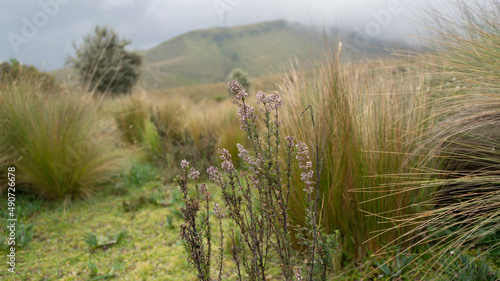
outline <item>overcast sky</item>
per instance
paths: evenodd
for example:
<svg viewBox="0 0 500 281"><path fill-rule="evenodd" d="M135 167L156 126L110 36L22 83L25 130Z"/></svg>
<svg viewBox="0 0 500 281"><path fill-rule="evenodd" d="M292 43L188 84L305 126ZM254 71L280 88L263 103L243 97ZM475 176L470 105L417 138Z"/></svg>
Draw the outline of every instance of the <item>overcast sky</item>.
<svg viewBox="0 0 500 281"><path fill-rule="evenodd" d="M66 55L74 53L73 42L78 42L96 25L108 25L115 29L122 38L132 39L131 47L140 50L148 49L168 39L192 30L221 26L233 26L279 19L328 27L336 25L351 29L355 28L379 36L394 37L405 36L412 32L412 25L406 17L413 17L416 5L422 6L423 1L407 0L325 0L194 0L92 0L85 1L69 0L44 0L34 1L4 0L0 3L0 61L5 61L13 56L25 64L32 64L39 68L50 70L63 67ZM384 17L385 11L390 12L390 18ZM377 30L377 15L379 15Z"/></svg>

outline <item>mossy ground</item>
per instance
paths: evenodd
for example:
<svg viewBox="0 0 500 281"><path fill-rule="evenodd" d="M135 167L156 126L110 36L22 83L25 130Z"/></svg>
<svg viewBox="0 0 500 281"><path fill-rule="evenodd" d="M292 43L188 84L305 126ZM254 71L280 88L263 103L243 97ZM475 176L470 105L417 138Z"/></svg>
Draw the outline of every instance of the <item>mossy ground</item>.
<svg viewBox="0 0 500 281"><path fill-rule="evenodd" d="M19 224L33 224L32 239L25 248L17 247L16 252L16 275L7 271L7 265L1 266L5 269L0 271L0 280L196 280L196 270L188 264L188 258L179 235L179 227L182 222L182 216L179 210L183 202L175 184L163 184L158 178L145 182L142 178L145 174L128 176L125 183L117 183L95 198L91 202L78 200L70 202L41 202L41 207L30 214L19 218ZM91 233L99 237L113 237L126 230L127 236L121 243L92 251L84 239L84 234ZM225 240L225 266L222 280L237 280L236 272ZM214 220L212 229L215 243L212 247L213 263L215 264L219 246L218 226ZM269 280L279 280L279 269L271 262ZM89 261L99 269L97 275L92 276L89 266ZM28 199L18 198L18 207L28 203ZM209 189L214 192L216 198L220 197L214 185L209 185ZM225 229L231 228L229 219L225 218L223 224ZM115 276L104 278L112 269ZM167 216L173 217L171 226L167 221ZM8 253L3 250L2 257Z"/></svg>
<svg viewBox="0 0 500 281"><path fill-rule="evenodd" d="M98 274L107 274L115 262L120 261L124 264L123 268L114 272L116 280L195 280L195 271L187 264L187 257L179 237L178 227L182 219L173 214L173 228L168 228L166 218L179 203L175 202L155 206L155 204L143 204L134 211L126 212L123 206L124 201L132 202L138 198L161 192L165 193L161 197L168 199L174 186L170 185L161 186L159 182L150 182L140 187L130 188L126 195L118 196L110 194L103 194L92 202L72 202L66 206L53 207L44 206L29 219L33 225L33 240L23 249L18 249L16 257L16 276L5 270L0 271L1 280L89 280L90 271L88 266L89 260L99 268ZM83 239L84 234L89 233L105 236L113 236L124 230L129 234L122 243L114 245L106 249L98 249L92 253Z"/></svg>
<svg viewBox="0 0 500 281"><path fill-rule="evenodd" d="M27 245L16 249L16 274L9 273L5 264L0 272L0 280L196 280L196 270L188 264L188 258L179 235L179 227L182 222L182 216L179 210L183 203L175 185L163 183L152 165L140 165L132 168L130 173L117 179L115 183L109 186L90 202L81 200L52 202L42 201L25 198L21 195L16 200L19 216L19 224L33 224L32 239ZM356 264L350 262L331 275L331 280L392 280L380 271L372 260L368 259ZM91 233L99 237L114 237L124 231L128 232L126 238L121 243L92 251L84 239L84 234ZM225 240L225 262L223 280L237 280L236 271ZM216 270L215 262L220 243L217 231L218 227L213 220L212 268ZM268 280L281 280L277 257L271 257ZM214 201L221 203L220 193L215 185L208 184L209 190L214 193ZM223 222L224 231L234 228L227 217ZM98 268L97 274L92 276L89 261ZM399 266L391 264L390 268L397 271ZM390 256L383 256L379 261L388 260ZM170 225L167 219L167 215L173 218ZM4 250L1 255L6 259ZM411 280L406 277L400 280ZM7 224L2 220L2 226ZM213 277L217 275L214 270Z"/></svg>

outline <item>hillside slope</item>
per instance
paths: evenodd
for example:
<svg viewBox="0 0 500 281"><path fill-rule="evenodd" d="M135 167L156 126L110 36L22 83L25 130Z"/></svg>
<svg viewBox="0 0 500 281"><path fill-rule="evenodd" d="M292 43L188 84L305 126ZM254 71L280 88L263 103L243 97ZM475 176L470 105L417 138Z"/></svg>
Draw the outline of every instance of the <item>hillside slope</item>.
<svg viewBox="0 0 500 281"><path fill-rule="evenodd" d="M228 28L215 28L194 31L178 36L144 52L145 63L161 73L168 73L167 79L162 82L161 88L216 82L224 80L232 69L237 67L248 71L251 76L259 76L269 74L269 70L279 71L289 59L298 56L307 59L319 57L321 44L313 44L313 32L302 26L281 21L274 21L257 24Z"/></svg>
<svg viewBox="0 0 500 281"><path fill-rule="evenodd" d="M315 33L312 28L304 25L279 20L248 25L232 27L221 27L192 31L167 40L153 48L141 52L144 57L144 67L143 76L139 82L139 87L149 90L188 86L225 81L231 70L235 68L241 68L248 72L251 77L263 76L286 70L287 63L297 58L303 63L312 62L321 57L326 45L321 27ZM349 57L359 59L366 56L375 57L388 54L386 49L391 43L384 41L372 40L371 45ZM64 68L50 72L57 80L70 82L78 75L70 68ZM354 35L346 32L342 37L343 47L343 54L348 54L354 50ZM330 29L328 37L333 43L340 32L335 29Z"/></svg>

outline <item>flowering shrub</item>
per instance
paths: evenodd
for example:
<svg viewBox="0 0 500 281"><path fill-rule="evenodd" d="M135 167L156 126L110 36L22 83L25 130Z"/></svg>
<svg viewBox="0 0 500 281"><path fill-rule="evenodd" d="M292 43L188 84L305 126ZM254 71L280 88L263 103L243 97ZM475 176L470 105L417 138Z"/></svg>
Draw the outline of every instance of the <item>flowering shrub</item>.
<svg viewBox="0 0 500 281"><path fill-rule="evenodd" d="M220 169L213 166L207 169L209 179L221 188L228 218L234 221L242 236L240 243L236 243L234 233L230 236L233 241L232 255L240 281L243 267L251 280L266 280L266 272L271 251L275 252L280 261L280 266L285 280L304 280L303 274L307 273L306 280L313 280L317 275L322 280L326 280L326 270L331 268L332 254L337 247L338 233L331 235L320 234L321 229L317 224L317 205L312 198L313 194L317 194L316 184L313 180L314 174L309 156L308 146L303 142L296 142L292 136L285 137L283 142L280 133L281 121L279 117L279 111L284 101L276 94L268 95L262 92L257 93L258 110L246 103L248 93L237 81L231 81L228 85L230 90L235 96L234 102L239 108L241 128L247 134L251 148L250 152L242 144L237 144L240 158L249 165L248 171L240 171L236 170L229 152L225 149L218 149L219 156L222 161ZM181 235L190 254L190 262L197 268L199 280L210 280L211 231L209 206L212 197L204 185L198 186L199 172L189 167L189 163L185 160L181 163L184 173L176 181L182 191L186 205L182 210L185 222L181 227ZM307 249L303 254L292 249L292 226L288 217L289 195L292 188L292 168L296 160L302 171L301 177L305 185L304 190L308 196L305 201L309 211L306 218L307 226L298 229L298 238ZM218 219L222 246L223 232L221 221L225 214L216 202L213 212ZM266 133L261 136L257 127L257 110L263 114ZM187 189L187 177L195 179L195 194L189 195ZM221 280L224 259L221 245L218 263L219 280ZM198 218L198 213L204 203L205 212ZM303 255L307 255L304 263L298 263Z"/></svg>

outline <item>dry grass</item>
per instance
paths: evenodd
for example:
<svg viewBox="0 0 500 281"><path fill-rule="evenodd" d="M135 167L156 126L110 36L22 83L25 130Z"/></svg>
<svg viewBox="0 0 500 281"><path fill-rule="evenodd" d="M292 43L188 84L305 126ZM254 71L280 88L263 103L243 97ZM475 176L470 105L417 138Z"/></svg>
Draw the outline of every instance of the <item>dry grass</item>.
<svg viewBox="0 0 500 281"><path fill-rule="evenodd" d="M415 272L424 278L431 278L436 271L444 272L460 258L459 252L470 250L499 232L500 214L498 210L500 199L498 187L500 180L498 169L500 158L497 148L500 144L499 117L500 99L498 95L500 78L498 63L500 56L500 30L498 26L500 5L498 1L472 2L456 1L453 7L461 17L446 17L436 11L429 12L428 33L424 38L433 49L433 53L415 54L414 59L426 68L439 82L433 93L437 98L432 101L436 109L434 114L440 122L431 127L424 136L418 153L428 153L429 157L419 163L418 167L432 176L431 180L414 179L422 193L432 194L431 199L418 202L423 210L399 221L395 227L403 227L412 226L411 230L401 236L398 244L405 240L408 251L424 245L430 245L420 256L426 255L430 256ZM480 256L500 245L494 243L488 245L485 251Z"/></svg>
<svg viewBox="0 0 500 281"><path fill-rule="evenodd" d="M233 99L228 95L227 86L227 82L219 82L215 83L190 86L161 89L150 91L149 94L154 98L162 99L171 96L177 96L188 97L195 102L210 100L216 100ZM251 93L254 96L256 91L271 91L276 89L274 76L270 75L269 76L253 77L252 76Z"/></svg>
<svg viewBox="0 0 500 281"><path fill-rule="evenodd" d="M345 252L354 257L365 256L369 251L374 252L386 243L395 239L407 230L403 227L386 231L387 225L382 224L381 214L394 218L414 213L413 208L407 208L423 195L411 189L412 185L404 175L412 170L415 160L408 160L416 143L426 128L429 114L425 94L417 89L426 89L423 78L403 61L389 62L381 60L363 64L341 63L339 56L340 50L326 54L324 60L319 63L317 71L301 71L300 67L292 66L290 76L284 78L280 85L280 91L286 101L288 114L284 118L286 133L307 141L315 150L319 148L321 174L320 179L320 187L322 198L322 224L330 234L336 229L340 230L342 246ZM302 192L298 192L293 198L291 212L294 217L301 218L304 209L302 203ZM301 112L311 104L318 132L313 130L308 114L301 117ZM313 147L317 136L321 147Z"/></svg>
<svg viewBox="0 0 500 281"><path fill-rule="evenodd" d="M119 138L112 120L108 119L99 112L93 100L87 95L78 96L66 93L53 93L49 95L29 87L20 86L2 90L0 94L1 103L0 110L0 130L9 133L0 136L0 143L8 154L8 165L16 166L18 182L23 188L27 187L38 196L54 199L81 197L89 198L100 188L100 184L108 182L125 167L126 158L130 157L126 149L118 147Z"/></svg>

